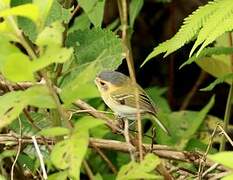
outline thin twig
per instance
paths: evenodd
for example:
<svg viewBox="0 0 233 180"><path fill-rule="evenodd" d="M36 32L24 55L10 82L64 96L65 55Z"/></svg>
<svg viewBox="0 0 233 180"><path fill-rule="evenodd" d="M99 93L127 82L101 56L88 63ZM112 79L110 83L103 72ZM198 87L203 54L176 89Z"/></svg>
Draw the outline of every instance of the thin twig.
<svg viewBox="0 0 233 180"><path fill-rule="evenodd" d="M45 167L44 161L43 160L43 156L40 151L39 147L37 143L37 141L35 137L36 136L33 136L31 137L35 148L40 162L41 170L42 168L43 178L46 179L48 178L47 173Z"/></svg>
<svg viewBox="0 0 233 180"><path fill-rule="evenodd" d="M114 174L117 174L117 169L108 158L103 152L102 150L93 144L92 145L92 146L94 149L100 156L107 164L111 170ZM91 145L91 140L90 143Z"/></svg>
<svg viewBox="0 0 233 180"><path fill-rule="evenodd" d="M180 108L180 110L183 110L187 108L190 102L198 89L203 81L206 79L207 75L207 73L206 72L202 70L197 80L192 88L185 98Z"/></svg>
<svg viewBox="0 0 233 180"><path fill-rule="evenodd" d="M131 47L130 39L128 31L128 12L127 1L125 0L118 0L118 7L120 15L121 22L122 28L122 41L125 52L126 58L127 63L130 76L131 79L134 87L138 86L137 85L135 75L134 64L132 52ZM138 139L139 158L140 163L143 159L143 155L142 138L142 132L141 117L139 109L140 109L139 102L139 93L137 88L135 88L134 92L135 96L137 113L137 123Z"/></svg>
<svg viewBox="0 0 233 180"><path fill-rule="evenodd" d="M124 118L124 136L127 144L128 144L130 156L132 161L134 162L135 160L133 148L132 149L133 146L130 141L129 133L128 129L129 131L129 124L128 119Z"/></svg>
<svg viewBox="0 0 233 180"><path fill-rule="evenodd" d="M114 120L108 117L103 113L98 112L98 110L97 110L88 104L81 100L78 100L73 103L73 104L81 109L87 110L91 110L88 113L93 116L97 118L99 118L105 120L107 126L108 126L113 130L118 132L122 134L124 133L124 131L115 125Z"/></svg>
<svg viewBox="0 0 233 180"><path fill-rule="evenodd" d="M225 132L228 132L228 127L231 114L231 110L233 97L233 82L232 80L228 95L226 106L224 117L224 121L223 128ZM220 151L224 151L225 149L225 143L226 145L225 137L222 137L220 145ZM231 32L229 32L228 35L229 43L230 47L233 47L233 41ZM233 71L233 54L230 54L231 64L231 71Z"/></svg>
<svg viewBox="0 0 233 180"><path fill-rule="evenodd" d="M18 139L18 148L16 156L11 168L11 173L10 171L11 176L11 180L15 179L14 178L14 168L18 159L18 158L20 154L22 143L22 125L20 117L18 119L19 123L20 137Z"/></svg>
<svg viewBox="0 0 233 180"><path fill-rule="evenodd" d="M86 160L84 160L83 163L83 165L88 177L89 177L90 180L94 180L94 178L95 180L94 175L91 169Z"/></svg>
<svg viewBox="0 0 233 180"><path fill-rule="evenodd" d="M203 171L202 178L203 178L209 173L214 170L216 169L219 164L220 163L216 163L214 164L210 167L204 172Z"/></svg>
<svg viewBox="0 0 233 180"><path fill-rule="evenodd" d="M203 176L202 175L204 170L206 158L210 149L212 145L213 139L216 133L216 131L218 127L218 125L217 125L212 133L211 138L210 136L210 140L209 142L206 150L204 154L200 160L199 164L198 173L198 179L201 180Z"/></svg>
<svg viewBox="0 0 233 180"><path fill-rule="evenodd" d="M233 147L233 141L232 140L222 127L219 125L218 126L221 131L221 134L223 134L227 140L228 140L232 147Z"/></svg>

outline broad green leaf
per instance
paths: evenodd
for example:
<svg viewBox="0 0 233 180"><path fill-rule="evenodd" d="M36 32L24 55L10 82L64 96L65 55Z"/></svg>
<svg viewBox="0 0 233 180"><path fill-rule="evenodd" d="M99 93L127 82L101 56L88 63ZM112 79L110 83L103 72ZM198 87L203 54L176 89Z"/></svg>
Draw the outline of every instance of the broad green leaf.
<svg viewBox="0 0 233 180"><path fill-rule="evenodd" d="M21 130L24 135L26 136L30 136L35 135L38 131L38 129L33 126L32 125L28 120L24 113L21 113L19 117L20 117L22 129L21 129L19 129L19 121L14 121L7 127L11 130L14 131L14 132L19 134ZM40 128L41 129L47 128L52 126L51 120L43 113L37 112L28 112L33 121L34 125Z"/></svg>
<svg viewBox="0 0 233 180"><path fill-rule="evenodd" d="M232 161L233 157L233 152L229 151L224 151L226 152L220 152L212 155L208 155L207 157L212 160L225 166L229 168L233 169L233 165Z"/></svg>
<svg viewBox="0 0 233 180"><path fill-rule="evenodd" d="M202 110L198 112L192 111L185 111L173 112L169 114L166 114L162 112L159 112L158 117L158 118L164 122L166 122L167 127L171 134L171 136L166 135L162 130L158 128L157 133L157 140L159 144L165 144L174 146L178 148L179 149L184 149L189 141L197 131L200 127L204 120L207 114L214 104L214 95L209 102Z"/></svg>
<svg viewBox="0 0 233 180"><path fill-rule="evenodd" d="M70 130L66 128L62 127L54 127L50 128L42 129L39 133L39 134L44 136L46 137L50 137L61 136L68 135L70 132Z"/></svg>
<svg viewBox="0 0 233 180"><path fill-rule="evenodd" d="M75 33L70 33L67 40L67 46L73 46L77 65L76 64L74 68L68 75L61 86L62 86L61 99L66 103L70 103L79 98L88 98L87 95L90 95L89 98L98 96L96 89L95 91L94 79L98 73L104 70L115 70L121 63L123 58L122 53L122 48L120 39L115 36L112 32L106 30L96 29L90 29L92 30L78 31L73 32ZM90 89L89 93L85 92L89 87Z"/></svg>
<svg viewBox="0 0 233 180"><path fill-rule="evenodd" d="M36 44L43 47L44 46L49 46L47 45L54 46L59 46L59 48L62 44L62 34L64 30L64 28L60 22L54 22L49 26L45 27L43 31L39 34L36 40Z"/></svg>
<svg viewBox="0 0 233 180"><path fill-rule="evenodd" d="M193 62L204 59L206 57L212 57L210 56L215 55L215 58L220 56L216 56L216 55L220 55L224 54L224 58L226 58L226 55L229 55L233 53L233 48L227 47L211 47L203 49L201 53L197 56L195 55L197 54L195 54L183 63L179 68L180 69L186 65L191 64ZM228 57L227 59L229 59Z"/></svg>
<svg viewBox="0 0 233 180"><path fill-rule="evenodd" d="M79 179L80 173L81 164L86 153L88 146L88 140L89 136L87 130L81 130L76 132L68 139L63 141L62 141L56 144L53 149L51 155L51 160L52 162L55 166L56 167L60 169L67 169L69 177L76 179Z"/></svg>
<svg viewBox="0 0 233 180"><path fill-rule="evenodd" d="M11 157L15 156L16 152L15 150L5 150L1 153L0 154L0 163L3 163L1 162L4 158Z"/></svg>
<svg viewBox="0 0 233 180"><path fill-rule="evenodd" d="M231 74L227 74L223 76L218 78L213 82L206 87L199 90L204 91L209 91L213 90L213 88L217 85L221 83L224 83L225 81L230 79L232 82L233 77L233 73L229 73Z"/></svg>
<svg viewBox="0 0 233 180"><path fill-rule="evenodd" d="M233 173L230 174L222 178L221 180L232 180L233 178Z"/></svg>
<svg viewBox="0 0 233 180"><path fill-rule="evenodd" d="M74 47L74 51L77 64L81 65L82 64L90 62L96 60L102 61L105 60L107 65L108 64L114 64L112 65L119 64L120 59L123 59L122 55L123 51L122 49L121 40L112 32L111 31L98 28L94 28L90 30L89 29L76 31L72 33L69 34L67 38L66 43L68 47L70 46Z"/></svg>
<svg viewBox="0 0 233 180"><path fill-rule="evenodd" d="M50 46L50 47L45 50L44 54L42 54L39 58L35 59L32 63L31 69L35 72L53 63L63 63L71 58L73 51L73 49L71 48L63 48L55 46L55 47Z"/></svg>
<svg viewBox="0 0 233 180"><path fill-rule="evenodd" d="M2 96L0 96L0 128L4 127L11 123L14 119L16 119L22 110L26 105L26 102L23 97L23 92L19 91L17 92L11 92L6 94Z"/></svg>
<svg viewBox="0 0 233 180"><path fill-rule="evenodd" d="M11 53L6 59L2 69L3 75L8 79L14 82L30 81L34 81L33 73L31 67L30 67L32 63L31 62L28 56L27 56L22 53Z"/></svg>
<svg viewBox="0 0 233 180"><path fill-rule="evenodd" d="M133 27L134 25L135 20L139 13L144 3L144 0L133 0L130 2L129 11L129 16L130 26Z"/></svg>
<svg viewBox="0 0 233 180"><path fill-rule="evenodd" d="M7 60L9 55L11 54L20 53L20 50L13 45L9 42L9 39L4 36L0 36L0 70L2 73L4 64Z"/></svg>
<svg viewBox="0 0 233 180"><path fill-rule="evenodd" d="M35 23L38 20L39 16L39 10L37 6L33 4L26 4L22 5L10 8L11 9L7 9L0 11L0 16L3 17L13 16L14 15L19 16L23 16L28 18L34 21Z"/></svg>
<svg viewBox="0 0 233 180"><path fill-rule="evenodd" d="M3 0L3 3L6 5L4 6L9 6L10 4L10 0Z"/></svg>
<svg viewBox="0 0 233 180"><path fill-rule="evenodd" d="M11 123L11 122L17 118L25 106L30 105L34 105L38 107L46 107L50 108L55 107L55 103L53 102L51 97L48 92L48 90L44 87L38 86L34 86L24 91L10 92L0 97L0 128L6 126ZM46 102L47 104L44 103Z"/></svg>
<svg viewBox="0 0 233 180"><path fill-rule="evenodd" d="M0 175L0 180L7 180L5 179L7 178L2 175Z"/></svg>
<svg viewBox="0 0 233 180"><path fill-rule="evenodd" d="M71 14L70 9L66 9L62 7L62 6L57 0L53 0L53 2L47 15L46 22L45 20L45 25L47 26L51 24L56 21L62 22L62 21L66 23L69 21ZM37 1L41 1L42 5L44 2L40 0L39 0Z"/></svg>
<svg viewBox="0 0 233 180"><path fill-rule="evenodd" d="M196 62L202 69L210 74L215 77L221 77L227 74L232 73L231 66L231 62L226 59L218 59L214 57L207 57L197 61ZM228 83L231 83L231 81L227 80Z"/></svg>
<svg viewBox="0 0 233 180"><path fill-rule="evenodd" d="M25 99L27 99L28 104L32 106L35 106L41 108L56 108L56 105L47 87L42 85L36 85L38 86L33 86L28 89L24 92Z"/></svg>
<svg viewBox="0 0 233 180"><path fill-rule="evenodd" d="M154 103L155 101L155 106L162 110L163 112L170 113L171 111L171 110L168 103L166 98L164 97L163 96L167 90L167 88L153 87L151 88L147 88L146 91L149 96L152 100Z"/></svg>
<svg viewBox="0 0 233 180"><path fill-rule="evenodd" d="M35 23L31 20L27 18L23 17L19 17L17 18L18 26L31 41L35 43L35 41L37 37L39 31Z"/></svg>
<svg viewBox="0 0 233 180"><path fill-rule="evenodd" d="M137 179L163 179L162 177L156 174L155 173L154 169L159 165L161 161L160 160L156 155L152 154L147 154L144 159L141 163L131 162L128 164L121 167L120 171L119 171L116 179L118 180Z"/></svg>
<svg viewBox="0 0 233 180"><path fill-rule="evenodd" d="M91 23L88 17L84 12L83 14L82 14L75 18L74 23L71 27L70 29L69 27L68 33L71 33L78 30L82 30L89 29L89 28L91 24Z"/></svg>
<svg viewBox="0 0 233 180"><path fill-rule="evenodd" d="M103 120L97 119L91 116L85 116L79 120L78 121L75 125L75 128L78 132L81 128L82 132L84 130L88 130L97 126L101 125L105 123Z"/></svg>
<svg viewBox="0 0 233 180"><path fill-rule="evenodd" d="M61 171L57 173L54 173L48 176L48 180L67 180L68 172L66 171Z"/></svg>
<svg viewBox="0 0 233 180"><path fill-rule="evenodd" d="M42 0L44 1L38 0L33 0L33 4L37 6L39 10L40 16L41 19L44 20L46 19L50 10L54 0Z"/></svg>
<svg viewBox="0 0 233 180"><path fill-rule="evenodd" d="M101 27L102 22L103 18L104 10L105 0L100 0L102 1L96 0L79 0L79 5L83 8L85 12L88 16L91 21L94 25L96 27Z"/></svg>

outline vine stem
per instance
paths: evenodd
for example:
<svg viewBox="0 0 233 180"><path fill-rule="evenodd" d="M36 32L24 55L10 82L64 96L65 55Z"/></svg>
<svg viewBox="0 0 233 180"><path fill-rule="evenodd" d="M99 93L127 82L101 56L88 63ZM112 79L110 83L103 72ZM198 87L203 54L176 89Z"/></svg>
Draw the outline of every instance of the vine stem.
<svg viewBox="0 0 233 180"><path fill-rule="evenodd" d="M134 64L131 46L130 39L128 31L128 14L127 1L125 0L118 0L118 5L121 22L122 28L122 41L125 52L126 59L129 72L134 88L135 87L137 86L135 75ZM134 90L135 96L137 112L136 117L137 122L138 140L139 159L140 163L143 159L143 154L142 137L142 133L141 116L139 110L140 109L139 104L139 96L137 88L135 88L135 92Z"/></svg>
<svg viewBox="0 0 233 180"><path fill-rule="evenodd" d="M231 106L232 108L231 104L233 99L233 82L232 80L228 95L226 107L224 117L224 121L223 128L225 132L228 132L228 126L230 118L231 112ZM222 136L220 147L220 151L224 151L225 149L226 144L226 140L224 136ZM231 32L228 33L229 43L230 47L233 47L233 41ZM230 55L231 63L231 68L233 72L233 54Z"/></svg>

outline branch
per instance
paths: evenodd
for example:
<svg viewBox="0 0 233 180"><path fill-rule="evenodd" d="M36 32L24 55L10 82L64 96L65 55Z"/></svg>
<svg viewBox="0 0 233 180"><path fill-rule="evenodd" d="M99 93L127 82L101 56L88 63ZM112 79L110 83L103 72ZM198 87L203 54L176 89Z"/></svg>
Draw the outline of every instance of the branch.
<svg viewBox="0 0 233 180"><path fill-rule="evenodd" d="M150 152L150 151L160 157L165 159L181 161L191 163L198 165L201 158L202 158L203 154L197 153L196 152L180 151L174 149L168 146L164 145L154 145L152 151L151 151L151 145L149 144L143 144L143 149L144 147L145 151ZM124 152L129 152L129 145L128 143L115 140L102 139L94 138L89 138L89 147L93 148L97 147L101 149L105 149ZM18 139L21 137L18 137L12 134L0 134L0 144L5 145L12 145L10 146L18 145ZM46 138L43 140L41 137L37 137L36 140L38 144L44 144L44 140L45 140L46 140L48 144L54 144L55 140ZM21 143L24 144L32 144L33 142L31 138L32 137L25 136L21 138ZM215 163L207 158L206 161L206 166L209 167L213 166ZM228 171L230 170L221 165L220 165L215 169L222 171ZM132 147L133 150L136 150L136 147Z"/></svg>

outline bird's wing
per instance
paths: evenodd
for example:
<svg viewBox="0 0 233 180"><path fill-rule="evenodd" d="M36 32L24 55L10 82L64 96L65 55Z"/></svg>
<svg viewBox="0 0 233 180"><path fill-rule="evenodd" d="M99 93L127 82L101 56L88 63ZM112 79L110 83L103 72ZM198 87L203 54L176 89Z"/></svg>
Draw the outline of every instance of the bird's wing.
<svg viewBox="0 0 233 180"><path fill-rule="evenodd" d="M118 93L112 92L111 95L112 99L118 103L122 105L126 105L133 108L137 108L136 99L135 95L134 90L131 89L131 91L122 90L118 89L117 92ZM141 111L143 111L151 113L155 115L156 113L155 109L152 103L152 102L146 93L142 89L138 89L139 97L139 106ZM132 88L131 86L130 88Z"/></svg>

